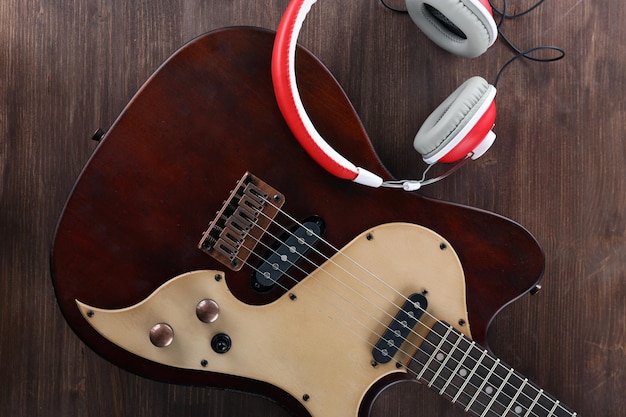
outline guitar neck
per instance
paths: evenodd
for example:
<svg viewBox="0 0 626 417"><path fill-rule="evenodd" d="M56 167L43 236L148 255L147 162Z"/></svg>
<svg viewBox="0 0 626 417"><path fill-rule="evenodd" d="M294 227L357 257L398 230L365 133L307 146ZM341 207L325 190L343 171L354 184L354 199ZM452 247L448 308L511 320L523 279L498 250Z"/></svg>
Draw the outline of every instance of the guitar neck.
<svg viewBox="0 0 626 417"><path fill-rule="evenodd" d="M470 414L482 417L573 417L578 415L523 376L445 322L437 321L433 326L408 367L415 374L417 379L465 410Z"/></svg>

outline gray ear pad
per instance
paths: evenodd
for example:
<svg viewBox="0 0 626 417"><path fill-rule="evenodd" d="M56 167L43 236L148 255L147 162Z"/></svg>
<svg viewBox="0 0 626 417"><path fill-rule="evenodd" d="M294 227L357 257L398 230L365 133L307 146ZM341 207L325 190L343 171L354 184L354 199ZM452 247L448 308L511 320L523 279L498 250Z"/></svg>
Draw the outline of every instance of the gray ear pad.
<svg viewBox="0 0 626 417"><path fill-rule="evenodd" d="M477 0L440 0L429 2L422 0L406 0L406 4L409 14L421 31L440 47L456 55L470 58L479 56L483 53L494 43L497 36L497 28L494 20L489 11ZM434 3L436 7L429 4Z"/></svg>
<svg viewBox="0 0 626 417"><path fill-rule="evenodd" d="M422 155L425 160L430 158L438 152L455 138L466 126L484 102L489 99L488 93L490 86L486 80L477 76L469 79L459 87L441 104L435 110L425 121L417 133L413 143L415 149Z"/></svg>

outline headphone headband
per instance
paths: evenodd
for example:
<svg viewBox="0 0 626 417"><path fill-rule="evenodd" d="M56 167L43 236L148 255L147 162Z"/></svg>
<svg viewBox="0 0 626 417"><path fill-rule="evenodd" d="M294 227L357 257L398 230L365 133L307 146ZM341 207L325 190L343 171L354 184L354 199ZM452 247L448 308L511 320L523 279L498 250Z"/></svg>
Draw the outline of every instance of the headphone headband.
<svg viewBox="0 0 626 417"><path fill-rule="evenodd" d="M296 81L295 66L295 54L298 36L306 16L317 0L292 0L288 6L283 16L278 28L272 56L272 76L278 105L288 125L300 143L313 159L328 171L338 177L373 187L380 187L383 182L382 178L362 168L356 166L333 149L318 132L307 113L301 100Z"/></svg>
<svg viewBox="0 0 626 417"><path fill-rule="evenodd" d="M428 183L432 183L447 177L448 173L430 180L383 181L381 177L365 169L358 167L334 150L319 133L308 115L300 97L296 80L295 59L298 36L307 15L317 0L291 0L282 18L277 31L272 57L272 77L278 106L287 124L298 141L316 162L333 175L372 187L382 187L402 188L408 191L413 191ZM414 140L415 149L421 152L425 161L431 165L438 161L447 162L457 162L458 167L470 158L475 159L482 155L494 142L495 136L491 130L495 117L495 106L492 101L496 90L485 82L488 88L471 88L459 95L458 99L451 100L455 105L446 104L444 111L454 116L449 120L439 117L429 128L428 141L421 143L420 131ZM463 20L454 14L459 6L455 5L451 10L444 8L445 13L449 11L454 21ZM432 146L427 156L419 150L426 145ZM461 6L470 10L464 3L484 0L462 0ZM471 14L465 18L476 23L475 15ZM447 132L445 136L436 135L439 130ZM421 0L407 0L407 7L411 3ZM473 25L464 21L461 27ZM485 27L478 21L480 28ZM453 113L452 108L459 108ZM452 173L456 167L447 172ZM444 20L445 16L437 19Z"/></svg>

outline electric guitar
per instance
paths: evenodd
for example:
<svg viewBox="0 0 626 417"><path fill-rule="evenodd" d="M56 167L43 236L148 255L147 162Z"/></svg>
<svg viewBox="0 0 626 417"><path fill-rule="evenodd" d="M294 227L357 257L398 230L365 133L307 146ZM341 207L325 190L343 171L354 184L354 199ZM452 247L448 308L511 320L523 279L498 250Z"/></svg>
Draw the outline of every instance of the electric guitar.
<svg viewBox="0 0 626 417"><path fill-rule="evenodd" d="M52 281L63 314L75 333L92 349L116 365L142 376L171 383L211 386L252 392L275 399L297 416L367 416L376 397L386 386L402 380L419 380L472 415L561 417L578 415L484 349L488 324L501 308L535 287L543 273L544 255L534 238L518 224L491 213L389 189L372 189L334 178L316 165L300 147L285 124L275 102L270 73L273 32L251 28L229 28L203 35L183 47L158 69L135 96L102 140L79 178L60 219L52 251ZM298 49L297 72L303 99L321 133L342 153L388 179L389 175L377 159L360 121L338 83L311 53Z"/></svg>

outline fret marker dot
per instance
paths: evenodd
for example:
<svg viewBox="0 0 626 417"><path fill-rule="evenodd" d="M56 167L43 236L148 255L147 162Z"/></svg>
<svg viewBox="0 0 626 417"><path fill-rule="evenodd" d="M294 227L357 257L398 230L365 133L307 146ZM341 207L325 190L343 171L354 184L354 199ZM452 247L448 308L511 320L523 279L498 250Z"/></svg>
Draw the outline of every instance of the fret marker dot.
<svg viewBox="0 0 626 417"><path fill-rule="evenodd" d="M519 415L523 412L523 408L521 406L517 405L514 409L514 412Z"/></svg>
<svg viewBox="0 0 626 417"><path fill-rule="evenodd" d="M485 393L489 395L491 395L494 391L493 387L489 386L486 386L485 389Z"/></svg>
<svg viewBox="0 0 626 417"><path fill-rule="evenodd" d="M442 360L443 362L444 357L445 357L443 353L439 353L436 355L436 359L441 362Z"/></svg>
<svg viewBox="0 0 626 417"><path fill-rule="evenodd" d="M468 372L465 368L461 368L459 371L459 375L462 377L466 377L468 373Z"/></svg>

